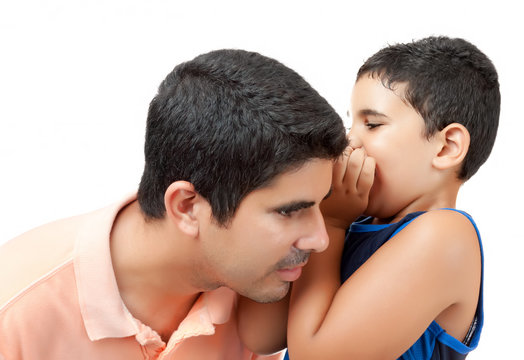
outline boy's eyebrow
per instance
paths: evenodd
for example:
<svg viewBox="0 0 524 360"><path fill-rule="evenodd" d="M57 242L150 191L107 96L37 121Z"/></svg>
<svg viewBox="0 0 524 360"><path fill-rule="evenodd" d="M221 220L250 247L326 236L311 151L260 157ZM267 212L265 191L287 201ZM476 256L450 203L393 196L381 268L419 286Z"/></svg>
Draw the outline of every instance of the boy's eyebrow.
<svg viewBox="0 0 524 360"><path fill-rule="evenodd" d="M359 111L359 114L363 116L371 116L384 117L388 118L388 116L387 115L372 109L363 109Z"/></svg>

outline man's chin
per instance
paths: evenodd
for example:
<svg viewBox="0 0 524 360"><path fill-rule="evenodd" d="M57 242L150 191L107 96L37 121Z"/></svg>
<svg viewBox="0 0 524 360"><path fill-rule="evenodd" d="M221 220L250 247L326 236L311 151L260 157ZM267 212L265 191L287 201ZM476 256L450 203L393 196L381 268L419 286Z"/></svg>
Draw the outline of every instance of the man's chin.
<svg viewBox="0 0 524 360"><path fill-rule="evenodd" d="M255 289L251 289L245 292L239 292L239 294L252 300L259 303L272 303L277 302L281 300L286 296L289 291L290 287L290 282L281 283L279 287L274 287L271 289L265 288L267 289L261 289L259 288Z"/></svg>

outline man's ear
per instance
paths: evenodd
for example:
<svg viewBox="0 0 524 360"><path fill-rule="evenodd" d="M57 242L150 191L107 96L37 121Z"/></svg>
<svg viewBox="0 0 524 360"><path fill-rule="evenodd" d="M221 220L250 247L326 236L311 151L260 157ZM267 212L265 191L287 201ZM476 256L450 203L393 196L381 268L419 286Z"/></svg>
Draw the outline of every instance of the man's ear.
<svg viewBox="0 0 524 360"><path fill-rule="evenodd" d="M195 190L193 185L189 182L185 181L176 181L171 184L165 192L164 197L164 202L166 210L166 215L167 219L184 233L194 237L198 236L199 229L198 218L195 213L201 201L203 200Z"/></svg>
<svg viewBox="0 0 524 360"><path fill-rule="evenodd" d="M439 147L437 155L433 158L433 166L438 169L442 170L460 166L466 155L469 149L470 141L470 135L468 130L463 125L456 123L452 123L436 134L437 142Z"/></svg>

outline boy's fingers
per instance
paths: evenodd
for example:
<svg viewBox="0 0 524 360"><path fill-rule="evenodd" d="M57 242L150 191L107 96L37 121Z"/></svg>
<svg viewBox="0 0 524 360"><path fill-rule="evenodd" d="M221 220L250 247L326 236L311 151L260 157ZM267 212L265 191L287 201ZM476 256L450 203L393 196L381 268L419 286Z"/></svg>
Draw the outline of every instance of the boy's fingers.
<svg viewBox="0 0 524 360"><path fill-rule="evenodd" d="M347 159L344 155L340 155L335 161L333 166L332 183L333 186L337 186L342 180L344 176L344 173L346 169L346 165L345 164Z"/></svg>
<svg viewBox="0 0 524 360"><path fill-rule="evenodd" d="M361 172L357 182L357 188L359 192L363 195L367 195L369 192L374 181L375 169L376 166L375 159L371 157L366 157L362 166Z"/></svg>
<svg viewBox="0 0 524 360"><path fill-rule="evenodd" d="M348 163L344 180L344 182L348 187L352 189L357 190L357 185L359 177L363 167L366 156L363 150L359 148L352 151L351 155L348 160Z"/></svg>
<svg viewBox="0 0 524 360"><path fill-rule="evenodd" d="M348 147L344 151L342 155L338 157L334 164L333 171L333 175L332 182L333 186L337 186L337 187L343 183L345 175L347 168L348 157L349 157L352 151L352 149Z"/></svg>

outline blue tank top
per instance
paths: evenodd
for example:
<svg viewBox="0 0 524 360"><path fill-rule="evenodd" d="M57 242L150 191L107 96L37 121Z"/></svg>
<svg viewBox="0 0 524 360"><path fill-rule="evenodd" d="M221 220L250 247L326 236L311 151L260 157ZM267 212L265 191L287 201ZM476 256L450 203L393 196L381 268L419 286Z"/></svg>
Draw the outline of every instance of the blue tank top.
<svg viewBox="0 0 524 360"><path fill-rule="evenodd" d="M466 355L477 347L483 324L483 253L480 235L477 227L473 220L467 213L453 209L447 209L461 213L471 221L477 233L481 253L482 267L479 299L475 316L464 342L459 341L444 331L437 322L433 321L421 336L399 359L404 360L458 360L465 359ZM352 224L346 235L346 239L341 262L341 283L347 279L371 256L386 242L399 232L413 220L425 212L416 212L408 215L398 222L393 224L375 225L370 223L372 218L363 218Z"/></svg>

